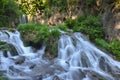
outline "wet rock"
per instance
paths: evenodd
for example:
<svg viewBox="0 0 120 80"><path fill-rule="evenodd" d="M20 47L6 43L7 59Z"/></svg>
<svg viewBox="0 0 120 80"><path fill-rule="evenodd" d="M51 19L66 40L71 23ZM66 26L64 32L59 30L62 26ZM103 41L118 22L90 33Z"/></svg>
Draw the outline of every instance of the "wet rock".
<svg viewBox="0 0 120 80"><path fill-rule="evenodd" d="M111 67L109 63L109 61L106 61L108 60L103 57L101 57L99 61L99 65L102 70L108 72L110 72L111 74L112 70Z"/></svg>
<svg viewBox="0 0 120 80"><path fill-rule="evenodd" d="M43 76L41 75L37 75L33 77L32 80L42 80Z"/></svg>
<svg viewBox="0 0 120 80"><path fill-rule="evenodd" d="M76 70L78 69L74 70L73 70L71 74L72 74L72 78L77 80L81 79L82 80L85 76L85 72L81 69Z"/></svg>
<svg viewBox="0 0 120 80"><path fill-rule="evenodd" d="M25 57L24 56L20 56L15 60L15 64L20 64L24 63L25 59Z"/></svg>
<svg viewBox="0 0 120 80"><path fill-rule="evenodd" d="M33 41L29 41L28 44L28 46L31 46L36 49L40 49L42 47L43 43L44 42L40 41L36 43Z"/></svg>
<svg viewBox="0 0 120 80"><path fill-rule="evenodd" d="M53 80L61 80L56 74L53 78Z"/></svg>
<svg viewBox="0 0 120 80"><path fill-rule="evenodd" d="M13 66L11 66L8 68L14 72L21 72L21 71L17 69Z"/></svg>
<svg viewBox="0 0 120 80"><path fill-rule="evenodd" d="M37 65L35 64L33 64L28 68L32 69Z"/></svg>
<svg viewBox="0 0 120 80"><path fill-rule="evenodd" d="M7 52L5 49L3 52L4 57L8 57Z"/></svg>
<svg viewBox="0 0 120 80"><path fill-rule="evenodd" d="M88 58L85 54L81 54L82 58L81 56L81 62L83 67L89 67L90 66L90 62Z"/></svg>
<svg viewBox="0 0 120 80"><path fill-rule="evenodd" d="M15 56L19 54L18 53L16 49L13 45L7 43L3 45L0 44L1 46L0 45L0 50L4 51L3 52L4 57L9 57L8 51L9 52L11 56Z"/></svg>
<svg viewBox="0 0 120 80"><path fill-rule="evenodd" d="M14 56L18 55L18 53L16 49L13 45L9 44L10 49L9 50L12 56Z"/></svg>

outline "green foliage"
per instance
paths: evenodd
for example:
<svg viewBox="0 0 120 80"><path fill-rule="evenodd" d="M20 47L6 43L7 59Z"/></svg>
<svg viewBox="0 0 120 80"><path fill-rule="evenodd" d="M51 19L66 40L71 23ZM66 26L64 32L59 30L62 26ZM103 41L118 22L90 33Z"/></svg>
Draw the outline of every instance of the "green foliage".
<svg viewBox="0 0 120 80"><path fill-rule="evenodd" d="M0 15L0 27L3 27L8 25L9 24L5 22L9 22L9 18L8 17L4 15Z"/></svg>
<svg viewBox="0 0 120 80"><path fill-rule="evenodd" d="M56 10L61 11L65 11L67 7L67 0L48 0L47 3L48 3L47 8L52 9L54 12Z"/></svg>
<svg viewBox="0 0 120 80"><path fill-rule="evenodd" d="M17 53L17 52L14 46L5 42L1 41L0 42L0 50L3 51L9 51L14 55L18 54Z"/></svg>
<svg viewBox="0 0 120 80"><path fill-rule="evenodd" d="M67 26L62 24L61 25L57 25L57 27L61 30L68 32L69 30Z"/></svg>
<svg viewBox="0 0 120 80"><path fill-rule="evenodd" d="M40 28L37 35L39 36L39 40L40 39L43 41L47 42L48 40L49 35L50 37L50 32L47 26L40 26Z"/></svg>
<svg viewBox="0 0 120 80"><path fill-rule="evenodd" d="M97 38L103 38L105 34L102 27L101 27L99 18L91 15L87 16L86 18L83 16L84 17L80 16L76 19L77 21L75 22L77 22L75 26L73 28L74 31L78 31L83 33L87 35L89 39L93 41Z"/></svg>
<svg viewBox="0 0 120 80"><path fill-rule="evenodd" d="M87 7L88 6L90 6L94 4L95 0L86 0Z"/></svg>
<svg viewBox="0 0 120 80"><path fill-rule="evenodd" d="M0 27L8 27L12 21L13 21L17 22L18 21L14 19L18 18L19 11L18 7L14 1L12 0L0 0Z"/></svg>
<svg viewBox="0 0 120 80"><path fill-rule="evenodd" d="M6 42L0 41L0 50L9 50L8 46Z"/></svg>
<svg viewBox="0 0 120 80"><path fill-rule="evenodd" d="M34 41L36 43L42 40L43 41L47 42L50 36L51 37L55 38L58 37L60 34L59 29L57 27L52 29L51 30L50 32L50 27L49 27L46 25L40 25L32 23L28 23L26 24L20 24L18 27L18 29L26 40L28 41L29 40ZM31 40L30 38L31 36Z"/></svg>
<svg viewBox="0 0 120 80"><path fill-rule="evenodd" d="M7 43L5 42L0 41L0 45L5 45Z"/></svg>
<svg viewBox="0 0 120 80"><path fill-rule="evenodd" d="M76 20L77 22L78 23L83 22L81 21L85 20L85 16L78 16ZM78 24L78 25L79 25L80 24Z"/></svg>
<svg viewBox="0 0 120 80"><path fill-rule="evenodd" d="M1 77L0 80L9 80L9 79L5 77Z"/></svg>
<svg viewBox="0 0 120 80"><path fill-rule="evenodd" d="M45 38L48 37L49 33L48 29L47 29L46 25L40 25L33 23L29 23L25 24L20 24L18 27L18 29L21 33L23 38L24 38L26 42L31 41L33 41L35 43L39 42L41 38L41 40L46 40L44 41L48 40ZM32 36L32 37L31 38L31 36Z"/></svg>
<svg viewBox="0 0 120 80"><path fill-rule="evenodd" d="M52 38L58 37L60 35L60 31L59 33L58 29L55 29L51 31L50 35L54 37Z"/></svg>
<svg viewBox="0 0 120 80"><path fill-rule="evenodd" d="M24 0L14 0L18 3L20 10L21 8L22 12L24 12L26 14L35 15L35 13L40 11L40 12L44 10L45 9L46 1L47 0L28 0L30 1Z"/></svg>
<svg viewBox="0 0 120 80"><path fill-rule="evenodd" d="M120 41L116 40L114 40L109 44L110 50L113 54L113 56L114 54L119 61L120 59Z"/></svg>
<svg viewBox="0 0 120 80"><path fill-rule="evenodd" d="M109 47L109 43L103 39L100 38L96 38L95 40L95 44L105 49L109 50L110 48Z"/></svg>
<svg viewBox="0 0 120 80"><path fill-rule="evenodd" d="M72 19L71 20L70 18L66 20L65 23L67 27L71 29L72 28L76 25L76 21Z"/></svg>
<svg viewBox="0 0 120 80"><path fill-rule="evenodd" d="M116 40L113 40L113 41L109 43L103 39L99 38L96 38L95 40L95 44L101 48L102 48L113 54L116 58L118 60L120 60L120 41Z"/></svg>

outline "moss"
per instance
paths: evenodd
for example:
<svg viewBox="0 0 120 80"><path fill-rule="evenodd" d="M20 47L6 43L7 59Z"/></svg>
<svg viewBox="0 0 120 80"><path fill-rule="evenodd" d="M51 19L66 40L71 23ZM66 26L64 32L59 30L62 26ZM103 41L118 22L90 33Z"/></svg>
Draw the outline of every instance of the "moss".
<svg viewBox="0 0 120 80"><path fill-rule="evenodd" d="M6 42L0 41L0 50L9 50L8 46Z"/></svg>
<svg viewBox="0 0 120 80"><path fill-rule="evenodd" d="M5 73L7 72L3 70L3 72L1 69L0 74L0 80L10 80L5 76L4 72Z"/></svg>
<svg viewBox="0 0 120 80"><path fill-rule="evenodd" d="M5 45L6 43L7 42L0 41L0 45Z"/></svg>
<svg viewBox="0 0 120 80"><path fill-rule="evenodd" d="M9 28L8 30L11 32L15 32L15 28Z"/></svg>
<svg viewBox="0 0 120 80"><path fill-rule="evenodd" d="M14 46L5 42L0 41L0 50L4 52L5 57L7 57L6 52L6 51L10 51L11 53L11 55L16 56L14 55L18 55L18 53Z"/></svg>

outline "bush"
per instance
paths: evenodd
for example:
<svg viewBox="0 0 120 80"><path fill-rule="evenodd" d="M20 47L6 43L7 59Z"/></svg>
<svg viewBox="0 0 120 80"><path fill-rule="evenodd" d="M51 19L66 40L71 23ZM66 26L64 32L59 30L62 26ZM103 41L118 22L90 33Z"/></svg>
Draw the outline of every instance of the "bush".
<svg viewBox="0 0 120 80"><path fill-rule="evenodd" d="M40 27L36 24L32 23L29 23L25 24L20 24L18 27L18 29L22 35L23 38L26 44L28 44L29 41L34 41L32 42L37 43L39 41L38 36L38 32L40 31L38 31Z"/></svg>
<svg viewBox="0 0 120 80"><path fill-rule="evenodd" d="M69 30L67 26L62 24L63 25L57 25L57 27L61 30L68 32Z"/></svg>
<svg viewBox="0 0 120 80"><path fill-rule="evenodd" d="M86 17L86 20L84 17L80 16L76 19L77 21L76 20L77 23L76 24L73 28L73 29L76 33L76 31L79 32L77 31L84 33L82 34L86 34L89 38L89 39L93 41L97 38L103 38L105 34L103 28L104 27L101 27L99 18L91 15L90 15Z"/></svg>
<svg viewBox="0 0 120 80"><path fill-rule="evenodd" d="M95 1L96 0L86 0L87 7L88 6L94 5Z"/></svg>
<svg viewBox="0 0 120 80"><path fill-rule="evenodd" d="M76 21L72 19L70 19L70 18L66 20L65 23L67 27L71 29L76 25Z"/></svg>
<svg viewBox="0 0 120 80"><path fill-rule="evenodd" d="M110 50L113 54L113 56L114 54L119 61L120 59L120 41L116 40L114 40L109 44Z"/></svg>
<svg viewBox="0 0 120 80"><path fill-rule="evenodd" d="M96 38L95 40L95 44L101 47L102 48L109 50L110 48L109 47L109 43L103 39L99 38Z"/></svg>
<svg viewBox="0 0 120 80"><path fill-rule="evenodd" d="M17 4L12 0L0 0L0 27L11 27L9 26L13 23L11 22L16 22L17 25L18 21L19 15L20 12Z"/></svg>
<svg viewBox="0 0 120 80"><path fill-rule="evenodd" d="M120 60L120 41L116 40L113 40L113 41L109 43L103 39L98 38L96 39L95 40L95 44L101 48L106 50L111 53L115 56L117 60Z"/></svg>

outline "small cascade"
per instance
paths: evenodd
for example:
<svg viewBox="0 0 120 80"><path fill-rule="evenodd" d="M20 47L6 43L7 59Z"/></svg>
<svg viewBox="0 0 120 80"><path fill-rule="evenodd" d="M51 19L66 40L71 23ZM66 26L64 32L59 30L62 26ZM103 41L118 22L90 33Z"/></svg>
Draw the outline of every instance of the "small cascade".
<svg viewBox="0 0 120 80"><path fill-rule="evenodd" d="M80 33L77 32L69 35L66 35L64 32L60 37L60 38L58 42L58 57L52 60L47 60L46 58L42 58L44 57L45 45L43 45L43 47L35 52L34 51L32 48L33 47L25 47L20 37L20 33L18 31L12 32L10 32L6 30L2 30L1 32L0 30L0 41L3 41L14 46L18 54L16 55L12 55L12 52L8 51L6 51L7 55L7 57L3 54L5 54L4 51L0 51L0 71L5 71L4 75L11 79L12 80L120 80L120 62L116 61L113 59L108 55L97 48L86 39L85 36Z"/></svg>
<svg viewBox="0 0 120 80"><path fill-rule="evenodd" d="M120 62L118 62L114 60L109 56L97 48L92 44L88 41L87 40L81 33L77 33L77 32L70 36L66 35L62 35L60 38L59 43L59 48L58 59L59 59L61 64L66 63L65 65L69 65L67 66L68 72L64 75L58 77L60 77L64 80L119 80L120 78L120 77L118 77L120 74ZM64 64L63 67L65 67Z"/></svg>
<svg viewBox="0 0 120 80"><path fill-rule="evenodd" d="M20 33L18 31L12 32L10 32L6 30L2 30L1 32L0 30L0 40L7 43L8 44L13 45L15 48L18 54L13 56L12 54L13 54L12 52L8 51L6 52L5 50L6 54L6 57L4 51L0 51L0 59L1 63L0 66L0 70L5 70L6 72L6 74L5 75L11 79L15 80L20 79L25 79L27 80L31 78L31 76L32 75L28 74L31 70L30 67L42 62L45 63L46 62L47 64L47 61L42 60L42 56L44 52L45 46L41 47L43 48L41 49L36 52L35 53L32 49L32 47L25 47L23 43L23 42L20 37ZM40 60L41 62L39 62Z"/></svg>

